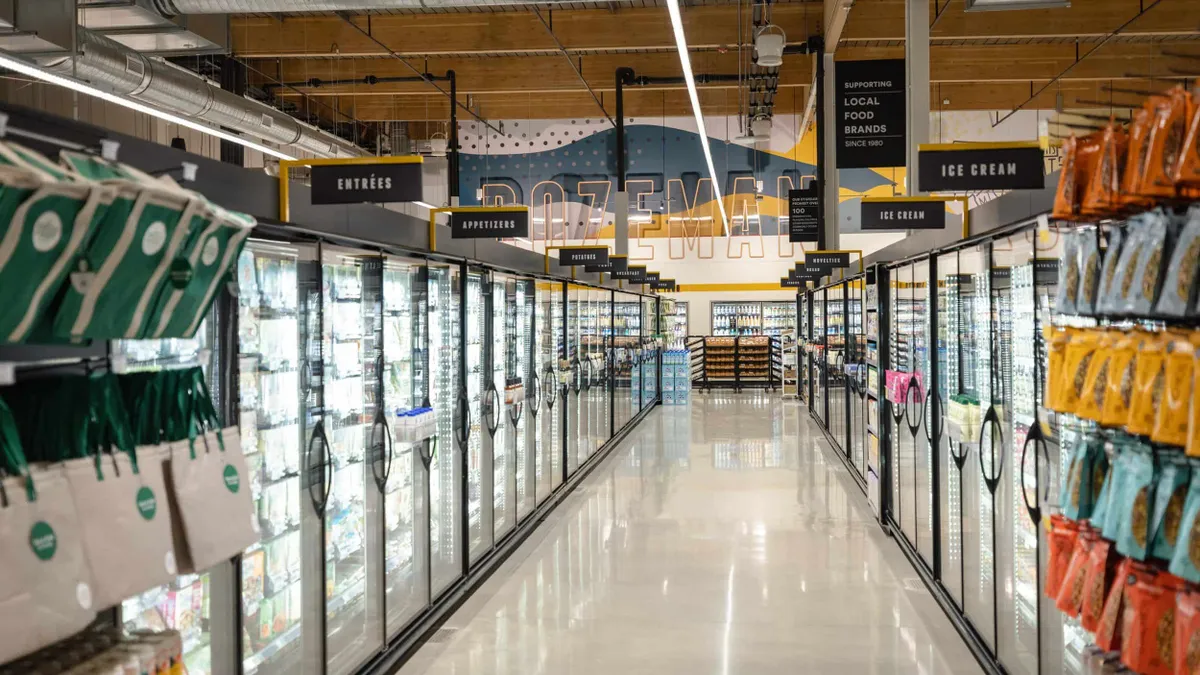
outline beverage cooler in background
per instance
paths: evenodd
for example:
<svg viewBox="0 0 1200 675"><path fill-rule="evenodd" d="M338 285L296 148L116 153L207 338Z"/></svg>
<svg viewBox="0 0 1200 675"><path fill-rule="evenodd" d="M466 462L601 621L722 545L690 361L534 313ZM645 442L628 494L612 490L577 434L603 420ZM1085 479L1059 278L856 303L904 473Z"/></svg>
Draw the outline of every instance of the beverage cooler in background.
<svg viewBox="0 0 1200 675"><path fill-rule="evenodd" d="M715 302L711 303L711 318L712 336L742 336L763 335L778 337L784 330L795 329L797 321L795 303L789 300L783 301L749 301Z"/></svg>
<svg viewBox="0 0 1200 675"><path fill-rule="evenodd" d="M879 284L868 283L860 295L854 281L812 291L813 340L826 339L826 352L835 353L834 326L841 322L851 401L848 465L860 466L857 439L864 430L867 477L878 455L883 463L883 514L907 555L937 594L949 614L969 631L978 647L1010 673L1084 674L1082 651L1088 639L1076 620L1066 617L1043 595L1048 551L1045 528L1031 508L1057 503L1061 462L1057 424L1042 405L1047 355L1043 329L1051 320L1061 246L1058 232L1033 220L881 269ZM834 399L843 395L834 378L836 369L813 348L814 415L834 434ZM1025 446L1032 428L1038 427L1047 442ZM851 306L843 317L841 293ZM865 392L860 405L854 390ZM884 399L876 407L873 391ZM861 364L864 378L855 378Z"/></svg>

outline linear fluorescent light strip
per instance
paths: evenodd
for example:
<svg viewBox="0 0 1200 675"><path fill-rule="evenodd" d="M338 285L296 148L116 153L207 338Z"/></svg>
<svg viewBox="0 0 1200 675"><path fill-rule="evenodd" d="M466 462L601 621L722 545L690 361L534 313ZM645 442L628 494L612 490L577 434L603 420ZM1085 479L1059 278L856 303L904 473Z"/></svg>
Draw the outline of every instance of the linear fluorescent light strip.
<svg viewBox="0 0 1200 675"><path fill-rule="evenodd" d="M0 54L0 66L33 78L95 97L191 129L225 140L233 142L282 160L292 160L296 158L261 144L162 110L157 109L129 98L101 90L74 79L62 76L16 58L6 55Z"/></svg>
<svg viewBox="0 0 1200 675"><path fill-rule="evenodd" d="M729 233L729 225L718 180L698 97L682 23L680 9L678 0L668 0L667 4L674 33L676 45L685 79L707 166L725 231Z"/></svg>

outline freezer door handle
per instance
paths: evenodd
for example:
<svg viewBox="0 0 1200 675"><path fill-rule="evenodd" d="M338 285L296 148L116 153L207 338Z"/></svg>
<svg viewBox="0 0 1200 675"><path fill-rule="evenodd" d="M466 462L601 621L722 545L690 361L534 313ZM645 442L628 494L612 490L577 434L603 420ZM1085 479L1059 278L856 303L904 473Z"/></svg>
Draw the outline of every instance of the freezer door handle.
<svg viewBox="0 0 1200 675"><path fill-rule="evenodd" d="M542 394L540 376L535 372L532 377L531 382L531 386L526 393L526 399L529 404L531 415L536 418L541 403L540 398Z"/></svg>
<svg viewBox="0 0 1200 675"><path fill-rule="evenodd" d="M1020 460L1020 484L1023 500L1031 521L1036 528L1041 520L1041 510L1040 506L1041 500L1049 498L1049 485L1050 481L1046 481L1045 494L1043 498L1039 494L1039 484L1041 480L1037 470L1037 453L1042 451L1047 461L1047 470L1049 466L1049 456L1044 437L1036 417L1023 445ZM1034 501L1032 505L1028 498L1028 491L1025 480L1025 469L1027 452L1031 443L1035 443L1035 470Z"/></svg>
<svg viewBox="0 0 1200 675"><path fill-rule="evenodd" d="M553 367L548 365L544 371L548 380L551 382L551 386L548 388L549 396L544 398L548 410L552 410L557 399L558 392L558 388L556 384L557 379Z"/></svg>
<svg viewBox="0 0 1200 675"><path fill-rule="evenodd" d="M582 371L580 361L577 357L573 356L570 361L570 369L571 373L570 384L570 390L577 395L581 390L581 381Z"/></svg>
<svg viewBox="0 0 1200 675"><path fill-rule="evenodd" d="M369 454L372 476L381 495L385 492L386 485L390 471L391 460L390 445L390 431L385 414L379 409L371 427Z"/></svg>
<svg viewBox="0 0 1200 675"><path fill-rule="evenodd" d="M912 393L915 391L917 395L916 402L920 404L920 408L924 407L919 380L914 373L910 378L908 386L905 393L904 410L907 425L911 434L915 438L918 436L923 419L923 414L919 413L915 425L913 422L913 416L910 412L910 403L913 402Z"/></svg>
<svg viewBox="0 0 1200 675"><path fill-rule="evenodd" d="M308 474L306 484L312 506L318 517L324 517L324 488L327 481L326 470L327 466L325 457L314 453L314 444L317 452L322 452L324 448L323 437L323 421L318 421L305 448L304 459L304 467ZM314 457L319 458L314 463Z"/></svg>
<svg viewBox="0 0 1200 675"><path fill-rule="evenodd" d="M460 392L456 405L456 416L458 424L456 425L455 434L456 439L461 448L466 448L469 439L470 429L470 410L468 398L466 392Z"/></svg>
<svg viewBox="0 0 1200 675"><path fill-rule="evenodd" d="M983 418L981 425L979 437L980 447L980 460L981 474L990 493L994 496L999 486L1003 467L1003 432L1000 427L1000 421L994 405L990 405ZM990 463L995 471L994 475L988 475L987 467L983 461L983 455L984 431L988 429L990 423L993 433L999 436L999 444L989 436L990 444ZM997 445L1002 449L999 455L999 464L997 464Z"/></svg>
<svg viewBox="0 0 1200 675"><path fill-rule="evenodd" d="M938 424L938 413L941 409L940 400L940 396L936 397L933 396L933 386L926 392L924 402L922 406L921 419L925 421L925 434L928 442L931 448L939 442L942 434L942 430ZM931 400L933 404L933 410L929 409ZM926 412L930 413L927 420L926 417Z"/></svg>
<svg viewBox="0 0 1200 675"><path fill-rule="evenodd" d="M591 387L591 382L592 372L589 359L578 360L579 377L578 375L579 385L579 389L583 391L588 391Z"/></svg>
<svg viewBox="0 0 1200 675"><path fill-rule="evenodd" d="M497 389L493 383L490 383L482 399L482 414L489 436L494 438L499 426L500 420L497 413L499 405L499 397Z"/></svg>

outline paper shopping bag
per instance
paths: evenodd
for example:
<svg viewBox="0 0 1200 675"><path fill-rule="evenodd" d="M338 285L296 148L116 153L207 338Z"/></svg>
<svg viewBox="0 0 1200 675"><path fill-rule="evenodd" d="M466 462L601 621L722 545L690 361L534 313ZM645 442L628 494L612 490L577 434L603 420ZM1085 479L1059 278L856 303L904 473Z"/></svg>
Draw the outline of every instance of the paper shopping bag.
<svg viewBox="0 0 1200 675"><path fill-rule="evenodd" d="M233 557L259 540L259 530L245 458L242 453L239 427L229 427L197 438L174 443L167 471L167 482L172 515L175 520L174 535L177 563L181 573L200 572L223 560Z"/></svg>
<svg viewBox="0 0 1200 675"><path fill-rule="evenodd" d="M112 606L129 597L173 579L178 572L172 540L171 521L163 474L164 446L141 446L131 453L118 451L65 462L64 469L74 495L83 533L84 548L95 585L94 599L97 609Z"/></svg>
<svg viewBox="0 0 1200 675"><path fill-rule="evenodd" d="M14 476L0 481L0 572L0 663L9 662L78 632L95 618L91 579L82 546L76 509L70 489L60 466L28 468L9 409L0 400L0 467Z"/></svg>

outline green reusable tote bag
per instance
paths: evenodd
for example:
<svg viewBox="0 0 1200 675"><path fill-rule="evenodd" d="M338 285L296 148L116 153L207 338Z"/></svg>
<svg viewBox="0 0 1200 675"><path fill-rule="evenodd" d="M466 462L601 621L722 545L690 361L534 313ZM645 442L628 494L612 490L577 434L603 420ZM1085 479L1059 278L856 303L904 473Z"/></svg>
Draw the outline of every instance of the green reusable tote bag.
<svg viewBox="0 0 1200 675"><path fill-rule="evenodd" d="M187 278L173 278L172 283L153 315L155 322L145 336L155 338L189 338L193 336L206 315L222 283L227 280L255 224L254 218L246 214L216 209L217 215L200 234L186 260ZM176 268L184 268L183 264L177 264Z"/></svg>
<svg viewBox="0 0 1200 675"><path fill-rule="evenodd" d="M108 173L113 177L99 179L115 191L113 203L97 226L72 276L72 280L54 318L55 335L72 339L91 338L138 338L152 310L151 303L169 281L171 266L189 238L194 217L208 206L205 201L168 183L133 175L127 168L109 164L98 158L64 151L62 158L82 176L100 177Z"/></svg>
<svg viewBox="0 0 1200 675"><path fill-rule="evenodd" d="M96 616L90 573L83 549L76 505L61 465L28 466L10 410L0 400L0 506L0 608L0 663L7 663L74 634L86 627Z"/></svg>

